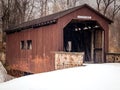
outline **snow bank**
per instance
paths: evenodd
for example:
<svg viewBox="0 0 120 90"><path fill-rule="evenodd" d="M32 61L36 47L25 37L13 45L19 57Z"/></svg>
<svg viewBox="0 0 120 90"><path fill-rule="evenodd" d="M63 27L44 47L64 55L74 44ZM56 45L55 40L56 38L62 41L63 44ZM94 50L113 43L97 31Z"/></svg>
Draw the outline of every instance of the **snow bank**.
<svg viewBox="0 0 120 90"><path fill-rule="evenodd" d="M0 84L0 90L120 90L120 64L114 63L116 64L87 64L84 66L73 68L68 69L60 70L44 73L27 76L26 76L19 78L3 83Z"/></svg>
<svg viewBox="0 0 120 90"><path fill-rule="evenodd" d="M7 73L6 69L4 68L1 62L0 63L0 83L5 81L5 80Z"/></svg>
<svg viewBox="0 0 120 90"><path fill-rule="evenodd" d="M0 83L8 81L14 78L13 76L9 75L8 75L6 70L0 61Z"/></svg>

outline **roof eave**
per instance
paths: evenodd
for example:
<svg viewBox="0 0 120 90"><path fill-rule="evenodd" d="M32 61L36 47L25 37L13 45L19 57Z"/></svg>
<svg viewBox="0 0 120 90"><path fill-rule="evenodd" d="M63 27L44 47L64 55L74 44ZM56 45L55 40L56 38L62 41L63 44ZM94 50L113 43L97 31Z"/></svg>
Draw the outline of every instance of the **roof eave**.
<svg viewBox="0 0 120 90"><path fill-rule="evenodd" d="M58 20L59 19L52 19L54 20L50 20L45 22L37 23L36 25L36 23L32 25L30 25L23 27L16 28L14 29L15 28L6 30L3 32L10 33L19 32L23 30L33 28L37 28L50 25L52 24L56 24Z"/></svg>

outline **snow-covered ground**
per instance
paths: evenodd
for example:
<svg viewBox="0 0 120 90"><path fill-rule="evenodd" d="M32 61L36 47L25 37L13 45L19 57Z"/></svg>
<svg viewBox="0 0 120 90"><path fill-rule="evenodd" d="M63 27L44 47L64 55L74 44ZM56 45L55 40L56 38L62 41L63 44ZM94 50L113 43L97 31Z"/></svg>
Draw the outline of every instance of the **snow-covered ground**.
<svg viewBox="0 0 120 90"><path fill-rule="evenodd" d="M120 90L120 64L118 63L112 63L110 64L87 64L83 66L79 67L72 68L61 70L60 70L49 72L38 74L26 76L20 78L14 79L10 81L3 83L0 84L0 90Z"/></svg>
<svg viewBox="0 0 120 90"><path fill-rule="evenodd" d="M15 77L13 77L9 75L8 75L6 70L2 64L0 60L0 83L7 81L8 81L14 78Z"/></svg>

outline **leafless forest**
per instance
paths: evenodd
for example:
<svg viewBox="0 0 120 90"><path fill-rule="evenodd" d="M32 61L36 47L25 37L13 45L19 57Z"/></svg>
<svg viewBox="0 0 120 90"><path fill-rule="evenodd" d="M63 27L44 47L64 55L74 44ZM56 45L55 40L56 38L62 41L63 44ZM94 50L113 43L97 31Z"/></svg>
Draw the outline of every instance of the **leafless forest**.
<svg viewBox="0 0 120 90"><path fill-rule="evenodd" d="M38 18L63 10L77 6L83 4L87 2L91 3L90 0L89 1L87 0L0 0L0 18L1 30L4 31L6 29L11 28L21 23ZM92 7L99 11L101 13L109 18L115 22L111 25L110 26L110 30L109 37L110 35L109 42L109 52L120 52L120 17L120 0L95 0L91 2L95 4L92 6ZM3 40L5 40L5 36L3 36Z"/></svg>

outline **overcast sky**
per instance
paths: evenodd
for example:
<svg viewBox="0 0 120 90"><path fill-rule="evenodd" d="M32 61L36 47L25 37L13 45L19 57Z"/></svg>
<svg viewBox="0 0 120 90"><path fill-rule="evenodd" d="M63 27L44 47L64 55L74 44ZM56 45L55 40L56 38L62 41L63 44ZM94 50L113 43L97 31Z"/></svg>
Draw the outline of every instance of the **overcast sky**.
<svg viewBox="0 0 120 90"><path fill-rule="evenodd" d="M84 2L91 5L91 6L95 6L96 4L96 0L83 0Z"/></svg>

